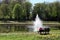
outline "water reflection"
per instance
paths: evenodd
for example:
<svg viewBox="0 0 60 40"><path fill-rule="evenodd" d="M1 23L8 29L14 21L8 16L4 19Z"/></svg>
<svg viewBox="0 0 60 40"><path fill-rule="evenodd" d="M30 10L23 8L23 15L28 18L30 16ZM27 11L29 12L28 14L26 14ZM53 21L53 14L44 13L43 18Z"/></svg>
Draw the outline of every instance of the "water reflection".
<svg viewBox="0 0 60 40"><path fill-rule="evenodd" d="M10 32L14 32L18 31L16 32L21 31L27 31L27 29L25 25L20 25L22 26L16 25L18 26L14 25L0 25L0 32L8 32L6 33Z"/></svg>

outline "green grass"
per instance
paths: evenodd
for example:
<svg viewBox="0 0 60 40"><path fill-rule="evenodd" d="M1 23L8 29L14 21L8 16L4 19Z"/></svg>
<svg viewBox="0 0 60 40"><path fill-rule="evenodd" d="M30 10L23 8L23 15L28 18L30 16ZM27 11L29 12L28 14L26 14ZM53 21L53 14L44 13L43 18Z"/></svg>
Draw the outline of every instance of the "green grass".
<svg viewBox="0 0 60 40"><path fill-rule="evenodd" d="M0 40L60 40L60 30L54 30L50 31L50 34L48 35L41 35L37 33L29 32L21 32L9 33L0 33Z"/></svg>

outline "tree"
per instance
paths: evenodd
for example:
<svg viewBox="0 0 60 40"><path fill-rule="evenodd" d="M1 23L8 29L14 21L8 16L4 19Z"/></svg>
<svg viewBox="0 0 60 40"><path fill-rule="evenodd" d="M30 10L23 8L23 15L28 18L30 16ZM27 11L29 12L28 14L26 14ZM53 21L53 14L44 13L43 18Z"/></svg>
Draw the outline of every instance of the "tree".
<svg viewBox="0 0 60 40"><path fill-rule="evenodd" d="M4 18L3 17L3 14L0 6L0 19Z"/></svg>
<svg viewBox="0 0 60 40"><path fill-rule="evenodd" d="M30 2L26 2L25 1L24 6L26 13L26 19L29 20L30 14L32 8L32 4Z"/></svg>
<svg viewBox="0 0 60 40"><path fill-rule="evenodd" d="M3 18L6 19L8 19L10 15L9 11L10 12L8 5L9 4L1 4L1 10L3 14Z"/></svg>
<svg viewBox="0 0 60 40"><path fill-rule="evenodd" d="M43 16L45 17L45 4L43 3L39 3L35 4L33 11L33 19L35 19L36 15L37 13L42 20Z"/></svg>
<svg viewBox="0 0 60 40"><path fill-rule="evenodd" d="M18 4L14 1L15 2L11 1L9 5L10 13L10 20L11 20L15 19L13 17L13 9L15 5L16 4Z"/></svg>
<svg viewBox="0 0 60 40"><path fill-rule="evenodd" d="M57 21L60 21L60 2L56 1L58 2L55 2L57 14Z"/></svg>
<svg viewBox="0 0 60 40"><path fill-rule="evenodd" d="M47 17L48 19L46 20L50 20L54 21L58 19L56 19L57 17L57 7L55 2L53 3L49 3L47 9L46 7L48 14L47 12Z"/></svg>
<svg viewBox="0 0 60 40"><path fill-rule="evenodd" d="M22 8L20 4L16 4L14 8L13 9L13 15L14 19L18 20L19 21L22 17L23 12Z"/></svg>

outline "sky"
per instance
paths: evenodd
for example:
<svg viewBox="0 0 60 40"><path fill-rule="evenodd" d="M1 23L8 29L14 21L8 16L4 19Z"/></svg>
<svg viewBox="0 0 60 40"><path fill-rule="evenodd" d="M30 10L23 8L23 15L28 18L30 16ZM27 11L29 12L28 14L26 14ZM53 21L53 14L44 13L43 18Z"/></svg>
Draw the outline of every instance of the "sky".
<svg viewBox="0 0 60 40"><path fill-rule="evenodd" d="M1 3L2 0L0 0Z"/></svg>
<svg viewBox="0 0 60 40"><path fill-rule="evenodd" d="M57 0L28 0L34 5L36 3L48 2L53 2Z"/></svg>

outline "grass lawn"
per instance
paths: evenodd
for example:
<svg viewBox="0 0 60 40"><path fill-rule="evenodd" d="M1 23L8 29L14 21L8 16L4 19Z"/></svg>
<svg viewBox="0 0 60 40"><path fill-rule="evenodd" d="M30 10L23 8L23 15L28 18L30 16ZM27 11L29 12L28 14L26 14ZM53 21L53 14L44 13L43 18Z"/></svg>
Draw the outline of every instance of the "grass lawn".
<svg viewBox="0 0 60 40"><path fill-rule="evenodd" d="M17 32L13 33L15 32L11 33L0 33L0 40L60 40L60 30L51 30L49 35L41 35L37 33L29 32Z"/></svg>

